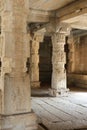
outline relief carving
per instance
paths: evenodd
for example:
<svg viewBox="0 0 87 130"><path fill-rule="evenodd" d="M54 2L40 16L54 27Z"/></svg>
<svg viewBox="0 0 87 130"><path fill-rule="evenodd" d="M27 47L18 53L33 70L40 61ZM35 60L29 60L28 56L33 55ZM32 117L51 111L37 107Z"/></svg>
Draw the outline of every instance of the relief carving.
<svg viewBox="0 0 87 130"><path fill-rule="evenodd" d="M64 73L64 67L63 63L56 63L58 64L54 64L53 69L54 69L54 73L58 73L59 74Z"/></svg>
<svg viewBox="0 0 87 130"><path fill-rule="evenodd" d="M11 58L9 58L5 57L4 59L3 57L2 66L2 70L1 68L2 73L6 74L7 73L11 73L12 72L12 68L16 67L14 65L14 63Z"/></svg>
<svg viewBox="0 0 87 130"><path fill-rule="evenodd" d="M52 35L52 41L56 43L56 44L60 42L63 43L65 42L65 35L61 33L55 33L53 37Z"/></svg>
<svg viewBox="0 0 87 130"><path fill-rule="evenodd" d="M69 35L70 34L71 26L69 24L61 22L62 23L58 23L57 27L56 32L61 33L65 35Z"/></svg>
<svg viewBox="0 0 87 130"><path fill-rule="evenodd" d="M58 51L64 51L64 44L56 44L54 43L53 47L53 51L57 52Z"/></svg>
<svg viewBox="0 0 87 130"><path fill-rule="evenodd" d="M59 33L57 34L56 35L56 42L60 42L64 43L65 42L65 38L64 34Z"/></svg>

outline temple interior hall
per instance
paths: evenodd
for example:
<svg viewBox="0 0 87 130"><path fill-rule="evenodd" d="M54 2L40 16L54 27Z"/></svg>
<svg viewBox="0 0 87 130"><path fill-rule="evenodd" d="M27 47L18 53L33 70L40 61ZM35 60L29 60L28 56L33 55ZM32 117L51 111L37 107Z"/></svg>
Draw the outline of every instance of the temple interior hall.
<svg viewBox="0 0 87 130"><path fill-rule="evenodd" d="M0 130L87 130L87 0L0 0Z"/></svg>
<svg viewBox="0 0 87 130"><path fill-rule="evenodd" d="M87 36L86 32L85 30L73 29L71 33L73 34L75 44L73 45L73 49L71 52L70 48L70 44L68 43L69 39L69 37L66 37L66 41L65 43L64 50L66 54L66 61L65 68L64 68L66 72L67 87L69 90L70 91L66 94L62 96L52 97L49 94L49 90L51 87L51 79L50 81L52 74L52 53L51 53L53 48L52 47L52 41L47 39L50 39L50 37L44 38L45 39L44 42L40 43L39 56L41 59L41 61L39 61L39 73L40 87L36 88L32 88L31 94L32 98L32 108L36 113L38 117L38 119L39 129L50 130L60 130L64 129L65 130L69 129L69 130L73 129L78 130L83 130L87 128L86 124L87 114L86 116L87 106L87 101L86 74L86 59L87 57L85 51L86 53L87 46L86 48L87 40L86 42ZM71 65L73 59L73 64L71 68ZM77 34L77 38L75 37ZM72 54L72 57L69 57L71 56ZM41 49L42 46L42 51ZM50 46L49 44L50 42ZM41 65L42 62L42 66Z"/></svg>

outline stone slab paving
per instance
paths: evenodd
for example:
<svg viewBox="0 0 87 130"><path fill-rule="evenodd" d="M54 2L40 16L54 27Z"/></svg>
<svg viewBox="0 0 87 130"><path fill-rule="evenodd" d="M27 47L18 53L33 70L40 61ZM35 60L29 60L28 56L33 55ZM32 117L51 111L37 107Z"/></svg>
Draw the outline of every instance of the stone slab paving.
<svg viewBox="0 0 87 130"><path fill-rule="evenodd" d="M71 92L65 97L60 97L62 96L56 97L48 97L50 96L42 97L32 97L32 108L35 112L37 115L38 119L38 123L43 125L45 129L46 130L87 130L87 93L85 92Z"/></svg>

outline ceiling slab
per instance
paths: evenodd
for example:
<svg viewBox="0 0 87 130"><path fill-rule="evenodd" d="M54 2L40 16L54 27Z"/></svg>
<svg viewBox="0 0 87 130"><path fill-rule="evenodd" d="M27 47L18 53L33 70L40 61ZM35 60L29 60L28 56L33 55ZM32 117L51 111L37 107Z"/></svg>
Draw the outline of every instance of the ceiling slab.
<svg viewBox="0 0 87 130"><path fill-rule="evenodd" d="M76 17L74 17L73 18L63 21L70 24L72 28L83 29L83 30L87 30L87 13Z"/></svg>
<svg viewBox="0 0 87 130"><path fill-rule="evenodd" d="M60 21L64 21L70 19L70 18L74 18L74 17L82 15L86 13L87 13L87 0L75 0L74 2L67 5L60 9L56 10L56 15L58 20L58 22L60 18Z"/></svg>
<svg viewBox="0 0 87 130"><path fill-rule="evenodd" d="M40 10L50 11L55 10L61 8L74 1L76 0L30 0L30 7L31 9Z"/></svg>

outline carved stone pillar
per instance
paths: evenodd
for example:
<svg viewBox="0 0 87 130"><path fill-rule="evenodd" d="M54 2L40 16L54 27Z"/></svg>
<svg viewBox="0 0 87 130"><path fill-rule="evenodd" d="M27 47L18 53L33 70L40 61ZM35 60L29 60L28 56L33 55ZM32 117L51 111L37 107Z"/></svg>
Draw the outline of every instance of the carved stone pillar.
<svg viewBox="0 0 87 130"><path fill-rule="evenodd" d="M32 39L31 46L30 51L31 49L31 55L30 53L31 57L30 65L31 79L31 87L34 88L40 87L39 74L39 45L41 41L42 43L43 39L43 35L34 35Z"/></svg>
<svg viewBox="0 0 87 130"><path fill-rule="evenodd" d="M52 59L53 70L52 77L52 89L50 89L50 95L53 96L58 96L60 94L64 95L68 90L66 87L66 72L65 68L66 60L66 55L64 51L64 49L66 34L67 36L70 30L66 24L64 24L60 26L57 28L57 33L54 33L52 37L53 46L53 50L52 54L53 52Z"/></svg>
<svg viewBox="0 0 87 130"><path fill-rule="evenodd" d="M0 4L1 7L1 5L3 6L1 12L1 31L2 43L0 43L2 48L1 57L1 66L0 85L0 116L1 114L0 121L0 130L33 130L37 129L36 121L36 117L33 112L32 114L31 108L30 97L30 80L29 75L27 69L27 61L29 58L29 44L26 27L27 27L27 20L29 5L28 0L5 0L7 1L2 0Z"/></svg>

